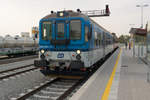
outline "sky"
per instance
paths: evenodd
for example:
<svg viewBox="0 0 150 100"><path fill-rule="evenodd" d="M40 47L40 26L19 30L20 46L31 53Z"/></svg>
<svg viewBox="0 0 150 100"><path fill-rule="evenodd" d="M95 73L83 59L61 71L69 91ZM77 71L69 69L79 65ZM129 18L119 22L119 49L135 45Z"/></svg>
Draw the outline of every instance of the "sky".
<svg viewBox="0 0 150 100"><path fill-rule="evenodd" d="M75 10L79 8L82 10L80 11L93 10L99 10L104 9L106 4L108 4L110 8L111 13L109 17L101 17L91 18L93 19L99 24L109 31L117 34L117 36L124 35L129 35L129 31L131 27L140 27L141 25L141 9L140 7L136 7L136 5L147 4L149 5L149 7L144 7L144 13L143 22L144 28L147 21L150 21L150 4L150 0L0 0L0 36L4 36L8 34L9 34L13 36L22 32L30 32L31 34L31 30L33 26L38 26L39 24L39 20L43 17L50 13L51 10L55 11L66 10L72 10L77 11Z"/></svg>

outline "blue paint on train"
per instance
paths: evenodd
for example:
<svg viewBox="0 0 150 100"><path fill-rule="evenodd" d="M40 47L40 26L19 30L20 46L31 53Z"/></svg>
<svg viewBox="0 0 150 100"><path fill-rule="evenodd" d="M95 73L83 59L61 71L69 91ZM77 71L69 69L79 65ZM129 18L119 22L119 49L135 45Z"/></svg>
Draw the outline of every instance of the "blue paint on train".
<svg viewBox="0 0 150 100"><path fill-rule="evenodd" d="M87 50L93 48L93 46L89 46L94 44L94 41L90 40L89 42L85 42L84 34L85 33L84 26L84 25L88 25L89 27L90 23L89 20L86 20L82 18L76 17L74 18L58 18L42 19L40 22L40 24L39 31L40 29L39 33L40 31L39 38L40 36L39 41L40 39L39 44L40 50L43 49L56 50L60 48L63 50L76 50L78 49L83 50ZM69 23L66 23L67 20L68 22L72 20L80 20L81 22L81 39L79 40L70 40L70 44L66 46L65 45L63 46L59 46L55 47L54 45L51 45L51 41L49 40L43 40L42 37L42 23L47 21L54 22L55 24L55 26L53 23L52 30L52 38L55 39L55 38L58 39L56 35L55 37L57 30L56 32L57 28L56 25L57 23L61 22L65 25L64 29L65 27L65 37L61 39L69 39L69 32L70 26L69 28ZM43 48L43 46L46 46L46 47L47 48ZM90 43L93 42L93 44ZM45 45L49 45L47 46Z"/></svg>

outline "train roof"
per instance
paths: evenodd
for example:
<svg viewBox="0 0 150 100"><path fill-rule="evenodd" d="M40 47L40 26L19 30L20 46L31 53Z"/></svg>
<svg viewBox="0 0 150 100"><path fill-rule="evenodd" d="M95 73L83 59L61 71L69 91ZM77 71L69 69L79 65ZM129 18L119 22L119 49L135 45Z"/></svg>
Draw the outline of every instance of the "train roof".
<svg viewBox="0 0 150 100"><path fill-rule="evenodd" d="M67 16L65 17L78 17L87 18L85 19L89 18L85 15L79 12L75 12L71 10L67 10L63 11L60 11L61 12L67 12ZM50 14L42 18L43 19L54 18L58 18L58 17L57 13L58 14L59 10L56 14L56 12ZM61 18L61 17L60 16L60 18Z"/></svg>
<svg viewBox="0 0 150 100"><path fill-rule="evenodd" d="M62 17L58 17L57 13L58 14L58 12L67 12L67 16L65 17L81 17L87 20L89 20L94 24L95 24L106 32L109 33L112 33L110 32L104 28L96 22L90 18L86 15L79 11L80 12L76 12L71 10L66 10L62 11L59 11L56 13L57 12L54 12L42 18L42 19L55 18L60 18ZM113 34L111 34L111 35L112 35Z"/></svg>
<svg viewBox="0 0 150 100"><path fill-rule="evenodd" d="M111 32L110 32L100 25L96 22L90 18L91 21L102 29L106 32L111 34L112 36Z"/></svg>

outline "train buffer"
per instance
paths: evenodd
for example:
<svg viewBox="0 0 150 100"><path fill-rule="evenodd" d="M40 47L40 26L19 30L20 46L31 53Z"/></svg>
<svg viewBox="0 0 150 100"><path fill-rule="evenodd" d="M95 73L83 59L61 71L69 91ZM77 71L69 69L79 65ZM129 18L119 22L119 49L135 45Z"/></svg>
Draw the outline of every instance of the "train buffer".
<svg viewBox="0 0 150 100"><path fill-rule="evenodd" d="M93 76L91 76L87 82L72 96L70 100L149 100L150 98L150 94L149 96L150 90L150 84L147 80L147 75L148 69L147 71L148 66L141 60L137 57L133 57L133 53L132 50L127 50L123 48L116 50L115 52L96 72Z"/></svg>

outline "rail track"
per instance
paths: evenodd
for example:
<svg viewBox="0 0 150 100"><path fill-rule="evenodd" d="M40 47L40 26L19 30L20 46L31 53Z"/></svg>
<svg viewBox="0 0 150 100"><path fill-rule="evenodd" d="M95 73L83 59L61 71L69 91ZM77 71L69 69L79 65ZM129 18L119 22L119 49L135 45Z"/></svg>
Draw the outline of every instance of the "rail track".
<svg viewBox="0 0 150 100"><path fill-rule="evenodd" d="M6 64L15 62L27 60L39 57L36 55L32 56L34 55L30 56L26 56L15 58L9 58L5 59L7 58L3 59L0 59L0 64Z"/></svg>
<svg viewBox="0 0 150 100"><path fill-rule="evenodd" d="M19 96L15 98L11 98L11 100L62 100L66 98L68 94L70 94L81 82L81 80L77 79L65 79L59 78L55 78L50 81L46 81L45 83L40 84L40 85L35 87L32 89L27 90L26 93L22 93L18 95Z"/></svg>
<svg viewBox="0 0 150 100"><path fill-rule="evenodd" d="M0 71L0 80L1 80L11 77L21 74L27 72L32 71L36 69L38 69L34 67L33 64L29 64L31 65L27 65L19 67L6 70L2 71Z"/></svg>

